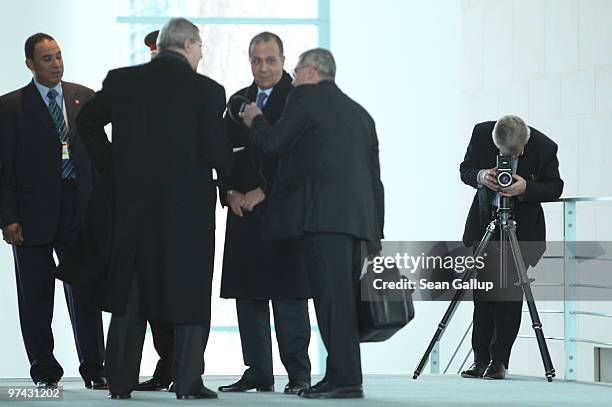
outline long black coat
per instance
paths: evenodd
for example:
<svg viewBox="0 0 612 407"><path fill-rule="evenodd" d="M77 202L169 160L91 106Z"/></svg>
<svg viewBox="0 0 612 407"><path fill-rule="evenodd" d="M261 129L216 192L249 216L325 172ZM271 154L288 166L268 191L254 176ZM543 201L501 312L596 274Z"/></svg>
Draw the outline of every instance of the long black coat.
<svg viewBox="0 0 612 407"><path fill-rule="evenodd" d="M213 167L222 173L228 171L232 160L231 146L225 134L222 116L225 104L224 88L211 80L192 71L185 58L175 53L164 53L145 65L111 71L103 83L103 87L82 109L76 121L84 142L102 176L100 190L94 192L94 197L102 200L92 202L83 234L73 253L66 263L61 265L63 277L78 287L94 289L90 281L96 280L99 286L89 294L101 301L101 309L120 314L124 312L132 280L135 272L140 290L140 311L147 320L174 323L199 324L209 321L214 247L214 231L216 192L212 177ZM113 129L112 144L107 140L103 127L112 122ZM110 247L106 265L91 263L105 257L104 247ZM96 231L105 218L111 220L111 228ZM93 267L101 274L88 275ZM87 248L88 242L97 247ZM94 254L91 258L82 253Z"/></svg>
<svg viewBox="0 0 612 407"><path fill-rule="evenodd" d="M332 81L323 81L316 85L303 85L295 88L290 94L281 118L272 127L261 114L253 120L251 132L254 142L264 153L279 156L279 166L264 218L264 237L269 240L289 239L301 236L307 232L328 232L349 234L359 239L371 242L375 247L380 247L380 240L383 236L384 204L384 193L380 175L378 141L373 120L365 110L346 95Z"/></svg>
<svg viewBox="0 0 612 407"><path fill-rule="evenodd" d="M62 189L61 170L61 142L47 107L33 81L25 87L0 97L0 160L2 167L0 174L0 227L13 223L21 223L23 228L24 245L32 246L50 243L56 238L59 221ZM92 90L78 84L62 81L63 96L66 108L70 154L74 165L78 181L77 196L77 218L83 218L94 180L94 168L77 131L75 119L81 107L93 94Z"/></svg>
<svg viewBox="0 0 612 407"><path fill-rule="evenodd" d="M224 203L226 192L230 189L244 193L260 187L266 195L266 199L254 208L253 212L244 211L243 218L236 216L228 207L221 288L221 298L255 298L259 299L308 298L310 294L307 276L298 265L297 248L293 241L272 244L263 240L262 236L263 216L276 173L278 162L276 158L265 155L249 141L247 128L236 124L226 115L227 132L235 148L244 148L234 154L234 166L230 175L222 180L221 199ZM282 113L287 97L292 88L290 77L285 71L280 81L273 89L262 111L267 120L272 124L276 122ZM255 101L258 89L254 83L236 93L246 96L250 101Z"/></svg>
<svg viewBox="0 0 612 407"><path fill-rule="evenodd" d="M540 202L555 201L560 197L564 184L560 177L556 143L537 130L530 127L531 135L522 155L519 159L516 173L525 179L527 183L525 194L514 199L513 216L517 223L516 235L519 241L527 242L523 248L523 254L528 265L535 265L545 251L546 228L544 213ZM477 189L466 221L463 240L467 246L481 240L491 219L491 204L495 193L477 183L477 174L482 169L492 168L496 166L496 158L499 152L492 139L492 133L496 122L488 121L475 125L463 162L460 165L461 181Z"/></svg>

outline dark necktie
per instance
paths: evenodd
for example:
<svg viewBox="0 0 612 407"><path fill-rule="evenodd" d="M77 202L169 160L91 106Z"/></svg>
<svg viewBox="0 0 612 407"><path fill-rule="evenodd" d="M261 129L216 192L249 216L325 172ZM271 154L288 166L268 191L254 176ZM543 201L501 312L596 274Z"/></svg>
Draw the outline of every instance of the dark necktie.
<svg viewBox="0 0 612 407"><path fill-rule="evenodd" d="M257 107L260 109L262 109L265 104L266 100L267 100L268 96L265 92L260 92L257 94L256 103Z"/></svg>
<svg viewBox="0 0 612 407"><path fill-rule="evenodd" d="M55 99L59 95L55 89L50 89L47 95L49 102L48 108L62 144L68 143L68 131L62 110ZM62 159L62 179L72 179L76 178L76 174L74 168L71 158Z"/></svg>

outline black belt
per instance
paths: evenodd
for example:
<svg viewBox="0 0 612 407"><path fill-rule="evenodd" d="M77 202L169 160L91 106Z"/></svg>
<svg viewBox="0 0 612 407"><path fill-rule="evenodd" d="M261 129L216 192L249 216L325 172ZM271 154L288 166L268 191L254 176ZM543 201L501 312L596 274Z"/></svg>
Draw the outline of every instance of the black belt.
<svg viewBox="0 0 612 407"><path fill-rule="evenodd" d="M71 178L69 179L66 178L62 179L62 189L65 190L76 190L78 186L78 183L76 178Z"/></svg>

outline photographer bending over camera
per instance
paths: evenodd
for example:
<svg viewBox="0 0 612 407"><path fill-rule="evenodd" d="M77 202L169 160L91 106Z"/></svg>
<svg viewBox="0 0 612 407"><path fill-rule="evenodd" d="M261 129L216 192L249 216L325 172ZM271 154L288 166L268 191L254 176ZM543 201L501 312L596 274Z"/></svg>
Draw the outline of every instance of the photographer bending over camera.
<svg viewBox="0 0 612 407"><path fill-rule="evenodd" d="M564 183L560 177L556 143L534 128L528 127L520 117L507 115L498 120L480 123L475 126L463 161L460 165L461 181L477 189L466 222L463 241L467 246L476 246L482 238L489 223L496 218L501 196L510 197L513 219L517 222L516 233L523 249L523 256L527 267L535 265L544 253L546 228L541 202L557 200L562 192ZM514 285L517 276L512 255L508 250L506 257L508 289L499 290L493 295L480 291L474 291L474 305L472 343L474 362L470 368L461 373L462 377L471 378L504 379L508 365L511 349L519 330L522 310L522 290ZM487 267L478 274L479 280L496 279L499 274L495 266L499 264L499 254L490 245L488 252ZM497 162L505 164L503 169L496 166ZM496 239L500 238L496 229ZM494 284L499 287L500 280Z"/></svg>

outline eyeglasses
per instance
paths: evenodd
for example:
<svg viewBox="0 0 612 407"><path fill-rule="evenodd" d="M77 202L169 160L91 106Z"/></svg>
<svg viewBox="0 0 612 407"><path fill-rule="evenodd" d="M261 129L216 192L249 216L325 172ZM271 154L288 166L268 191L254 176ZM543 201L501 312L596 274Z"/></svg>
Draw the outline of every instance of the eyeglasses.
<svg viewBox="0 0 612 407"><path fill-rule="evenodd" d="M292 73L292 77L295 79L299 70L306 67L313 66L312 64L303 64L305 65L300 65L296 66Z"/></svg>

